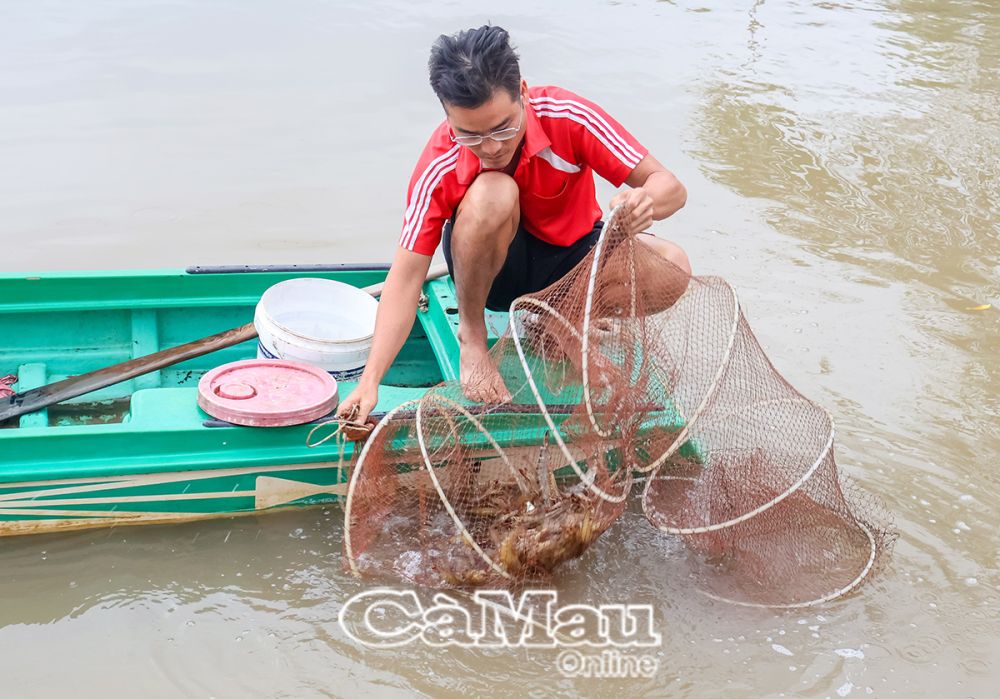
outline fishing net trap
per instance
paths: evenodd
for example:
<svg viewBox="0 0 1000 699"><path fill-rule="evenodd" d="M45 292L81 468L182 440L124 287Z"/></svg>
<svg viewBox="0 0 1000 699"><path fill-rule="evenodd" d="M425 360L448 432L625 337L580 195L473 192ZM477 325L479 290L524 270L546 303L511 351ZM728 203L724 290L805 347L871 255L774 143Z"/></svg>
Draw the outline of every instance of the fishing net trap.
<svg viewBox="0 0 1000 699"><path fill-rule="evenodd" d="M579 557L616 521L631 499L638 499L648 521L666 536L680 537L698 557L699 587L707 595L750 606L801 607L828 601L851 592L871 578L895 538L883 507L839 472L834 457L834 428L829 413L797 392L771 365L745 319L735 290L720 277L689 276L629 233L629 212L620 207L611 213L595 249L567 276L551 287L513 301L507 331L491 349L491 357L511 394L509 403L483 406L465 399L459 381L443 383L387 414L372 431L352 466L345 506L344 564L355 574L436 588L521 587L550 582L561 563Z"/></svg>

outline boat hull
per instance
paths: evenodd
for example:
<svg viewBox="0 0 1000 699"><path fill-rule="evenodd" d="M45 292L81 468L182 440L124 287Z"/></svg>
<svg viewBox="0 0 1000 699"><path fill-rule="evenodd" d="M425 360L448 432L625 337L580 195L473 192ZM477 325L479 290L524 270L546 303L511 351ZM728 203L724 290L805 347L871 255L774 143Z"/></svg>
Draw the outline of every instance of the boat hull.
<svg viewBox="0 0 1000 699"><path fill-rule="evenodd" d="M348 466L355 456L355 445L331 440L314 449L305 444L314 424L277 428L238 427L214 420L197 406L197 382L205 372L221 364L256 356L256 341L250 341L108 387L0 426L0 536L122 525L164 523L252 514L334 503L346 493ZM0 275L0 375L17 374L16 390L22 391L198 339L249 322L260 295L274 283L301 276L329 278L363 287L385 280L387 265L343 265L288 268L241 268L120 272L77 272L31 275ZM458 377L457 304L453 282L447 277L426 283L417 322L380 389L376 412L385 412L424 395L428 388ZM515 421L502 412L483 419L504 449L537 449L548 426L539 414L531 415L534 398L526 391L514 399L523 408ZM492 343L507 330L507 314L487 312L487 326ZM666 408L659 426L680 424L679 417ZM572 411L572 400L556 395L550 399ZM355 384L341 381L340 395L347 395ZM482 459L496 455L484 442ZM314 443L333 427L314 436Z"/></svg>

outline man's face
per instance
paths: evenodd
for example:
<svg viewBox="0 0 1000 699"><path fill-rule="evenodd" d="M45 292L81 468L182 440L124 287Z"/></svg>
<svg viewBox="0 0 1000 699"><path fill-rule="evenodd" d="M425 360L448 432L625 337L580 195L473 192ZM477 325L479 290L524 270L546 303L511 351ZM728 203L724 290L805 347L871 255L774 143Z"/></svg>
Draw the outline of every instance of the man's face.
<svg viewBox="0 0 1000 699"><path fill-rule="evenodd" d="M491 169L503 169L509 164L524 137L525 121L521 99L512 99L507 90L497 89L490 100L476 108L468 109L448 104L444 105L448 121L456 137L480 136L484 137L497 131L519 127L515 137L504 141L498 142L485 137L480 145L468 146L480 159L484 168Z"/></svg>

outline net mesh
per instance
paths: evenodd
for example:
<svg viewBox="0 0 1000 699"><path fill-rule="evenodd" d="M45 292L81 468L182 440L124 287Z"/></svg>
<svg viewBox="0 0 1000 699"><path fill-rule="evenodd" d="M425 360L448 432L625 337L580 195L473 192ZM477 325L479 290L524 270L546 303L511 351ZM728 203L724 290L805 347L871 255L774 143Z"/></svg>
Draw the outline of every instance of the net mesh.
<svg viewBox="0 0 1000 699"><path fill-rule="evenodd" d="M737 604L794 607L820 603L851 592L870 578L895 538L883 507L839 474L833 452L833 424L827 412L798 393L774 370L750 329L733 288L720 278L688 276L630 233L628 210L613 211L598 245L568 276L546 290L519 298L511 305L508 332L491 348L491 358L511 394L510 403L483 406L466 399L458 382L445 382L388 414L374 429L352 469L345 509L345 562L353 573L432 587L520 587L550 580L561 563L579 556L622 514L629 497L639 498L648 521L665 534L682 538L698 557L702 591Z"/></svg>

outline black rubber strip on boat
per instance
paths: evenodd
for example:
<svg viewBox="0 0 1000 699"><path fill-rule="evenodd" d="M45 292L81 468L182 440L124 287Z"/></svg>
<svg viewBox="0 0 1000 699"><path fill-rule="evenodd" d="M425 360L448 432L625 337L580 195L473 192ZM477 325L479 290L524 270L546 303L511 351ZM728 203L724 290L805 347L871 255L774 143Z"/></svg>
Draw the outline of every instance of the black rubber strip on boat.
<svg viewBox="0 0 1000 699"><path fill-rule="evenodd" d="M387 263L332 263L330 264L298 264L276 265L233 265L205 266L199 265L186 268L185 272L189 274L219 274L277 272L326 272L349 271L387 271L391 265Z"/></svg>

